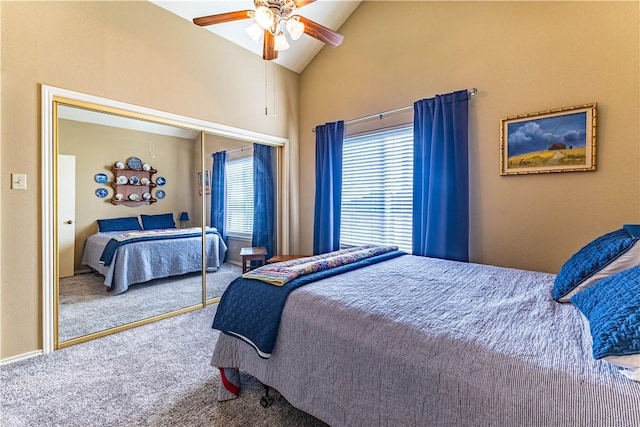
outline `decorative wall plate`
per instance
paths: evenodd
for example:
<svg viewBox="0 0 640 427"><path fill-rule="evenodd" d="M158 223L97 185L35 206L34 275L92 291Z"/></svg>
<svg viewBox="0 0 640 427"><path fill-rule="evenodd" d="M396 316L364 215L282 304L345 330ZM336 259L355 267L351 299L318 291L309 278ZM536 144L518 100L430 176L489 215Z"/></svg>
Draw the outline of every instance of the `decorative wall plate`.
<svg viewBox="0 0 640 427"><path fill-rule="evenodd" d="M165 185L166 181L167 180L163 177L161 176L156 178L156 184L160 186Z"/></svg>
<svg viewBox="0 0 640 427"><path fill-rule="evenodd" d="M141 170L143 166L142 160L136 157L130 157L127 161L127 166L131 169L137 170Z"/></svg>
<svg viewBox="0 0 640 427"><path fill-rule="evenodd" d="M128 198L132 201L138 201L140 198L138 194L134 193L133 193L128 196Z"/></svg>
<svg viewBox="0 0 640 427"><path fill-rule="evenodd" d="M117 200L122 200L124 196L123 195L122 193L116 193L114 197Z"/></svg>
<svg viewBox="0 0 640 427"><path fill-rule="evenodd" d="M162 199L166 196L165 191L161 190L157 190L159 191L156 191L155 195L157 199Z"/></svg>
<svg viewBox="0 0 640 427"><path fill-rule="evenodd" d="M96 190L95 193L98 198L103 198L107 197L108 193L108 190L104 188L100 188Z"/></svg>
<svg viewBox="0 0 640 427"><path fill-rule="evenodd" d="M148 178L144 177L142 179L141 177L140 184L143 185L149 185L150 181Z"/></svg>
<svg viewBox="0 0 640 427"><path fill-rule="evenodd" d="M142 169L146 171L150 171L152 168L150 164L145 163L144 165L143 163Z"/></svg>
<svg viewBox="0 0 640 427"><path fill-rule="evenodd" d="M151 194L148 192L144 192L142 196L144 200L150 200L151 198Z"/></svg>
<svg viewBox="0 0 640 427"><path fill-rule="evenodd" d="M118 169L124 169L125 165L122 161L119 161L115 163L115 167Z"/></svg>
<svg viewBox="0 0 640 427"><path fill-rule="evenodd" d="M97 183L106 183L108 180L108 178L106 174L102 173L97 173L94 178Z"/></svg>
<svg viewBox="0 0 640 427"><path fill-rule="evenodd" d="M128 178L126 176L122 175L123 176L118 176L116 180L117 184L127 184L128 182Z"/></svg>
<svg viewBox="0 0 640 427"><path fill-rule="evenodd" d="M140 182L138 177L136 176L131 176L129 179L129 183L133 185L137 185Z"/></svg>

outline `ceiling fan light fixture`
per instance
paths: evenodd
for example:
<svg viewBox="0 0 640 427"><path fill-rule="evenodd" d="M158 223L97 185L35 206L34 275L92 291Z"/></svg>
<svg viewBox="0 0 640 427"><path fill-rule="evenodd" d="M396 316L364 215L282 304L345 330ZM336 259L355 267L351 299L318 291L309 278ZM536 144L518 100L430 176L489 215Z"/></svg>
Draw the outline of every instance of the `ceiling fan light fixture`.
<svg viewBox="0 0 640 427"><path fill-rule="evenodd" d="M273 24L273 20L274 16L272 11L268 7L264 6L260 6L256 9L254 18L256 22L262 29L266 30L271 28Z"/></svg>
<svg viewBox="0 0 640 427"><path fill-rule="evenodd" d="M275 37L274 46L274 50L278 51L282 51L288 49L290 46L286 39L285 35L281 32Z"/></svg>
<svg viewBox="0 0 640 427"><path fill-rule="evenodd" d="M245 29L245 30L254 42L259 43L260 40L263 35L264 30L256 23L254 21L254 23Z"/></svg>
<svg viewBox="0 0 640 427"><path fill-rule="evenodd" d="M285 25L290 36L293 41L298 40L304 33L304 24L296 18L291 18L287 20Z"/></svg>

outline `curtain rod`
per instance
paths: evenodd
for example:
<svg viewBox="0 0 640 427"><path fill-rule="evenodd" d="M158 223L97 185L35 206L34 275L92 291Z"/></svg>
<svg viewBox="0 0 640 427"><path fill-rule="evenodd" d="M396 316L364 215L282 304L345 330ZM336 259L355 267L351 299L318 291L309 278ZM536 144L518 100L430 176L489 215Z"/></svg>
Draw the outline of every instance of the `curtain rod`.
<svg viewBox="0 0 640 427"><path fill-rule="evenodd" d="M396 113L412 109L413 105L402 107L395 109L386 111L379 113L361 117L345 121L345 125L357 123L361 121L364 121L378 117L377 118L381 119L385 115ZM469 97L475 96L478 92L477 88L472 88L467 90ZM315 128L313 128L311 132L315 132Z"/></svg>
<svg viewBox="0 0 640 427"><path fill-rule="evenodd" d="M230 154L228 153L233 153L238 151L242 151L248 149L253 148L253 145L249 145L247 146L246 146L230 150L223 150L225 153Z"/></svg>

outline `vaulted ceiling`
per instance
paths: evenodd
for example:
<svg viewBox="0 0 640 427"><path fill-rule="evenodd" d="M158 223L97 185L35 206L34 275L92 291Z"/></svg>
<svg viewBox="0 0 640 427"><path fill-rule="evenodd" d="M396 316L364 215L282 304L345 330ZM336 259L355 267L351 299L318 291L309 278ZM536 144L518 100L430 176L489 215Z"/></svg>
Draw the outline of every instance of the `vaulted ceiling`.
<svg viewBox="0 0 640 427"><path fill-rule="evenodd" d="M151 2L189 21L196 17L204 16L234 11L255 9L254 2L250 0L206 0L202 1L148 0ZM362 1L345 0L318 0L300 9L299 14L333 30L338 30L341 26ZM296 72L300 73L323 47L327 49L332 49L321 42L307 35L303 35L299 40L290 41L290 48L284 51L280 51L278 57L274 62ZM202 27L258 55L262 57L262 43L255 43L244 29L252 23L247 19Z"/></svg>

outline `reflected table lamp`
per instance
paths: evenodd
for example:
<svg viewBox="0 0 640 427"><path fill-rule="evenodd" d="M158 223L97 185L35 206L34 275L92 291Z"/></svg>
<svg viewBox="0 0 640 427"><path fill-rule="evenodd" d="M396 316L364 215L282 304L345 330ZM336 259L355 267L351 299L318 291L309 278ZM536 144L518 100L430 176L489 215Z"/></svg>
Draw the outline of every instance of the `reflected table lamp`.
<svg viewBox="0 0 640 427"><path fill-rule="evenodd" d="M185 228L186 224L189 220L189 216L187 212L182 212L180 215L179 220L181 224L181 228Z"/></svg>

